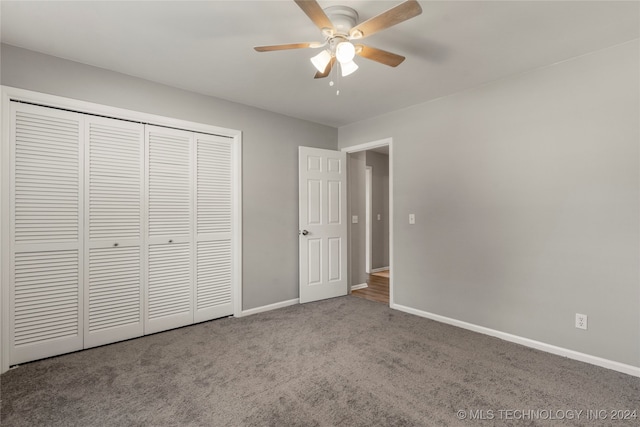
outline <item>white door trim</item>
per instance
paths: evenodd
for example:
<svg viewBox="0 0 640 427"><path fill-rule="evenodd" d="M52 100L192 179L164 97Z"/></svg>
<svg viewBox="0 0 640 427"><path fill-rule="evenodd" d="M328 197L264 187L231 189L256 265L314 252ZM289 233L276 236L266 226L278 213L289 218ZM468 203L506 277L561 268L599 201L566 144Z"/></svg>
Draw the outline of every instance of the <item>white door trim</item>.
<svg viewBox="0 0 640 427"><path fill-rule="evenodd" d="M12 100L88 114L103 116L154 125L228 137L232 139L233 163L232 217L233 227L233 248L232 260L234 276L232 286L234 316L240 317L242 313L242 184L242 131L146 113L27 90L8 86L1 86L1 104L0 113L2 124L2 131L0 149L0 219L0 263L1 267L0 286L1 301L0 312L0 373L9 369L9 279L9 212L10 176L9 172L10 104Z"/></svg>
<svg viewBox="0 0 640 427"><path fill-rule="evenodd" d="M393 288L395 268L393 268L394 262L394 240L393 227L394 223L393 206L393 138L391 137L386 138L361 144L345 147L340 150L348 154L372 149L385 146L389 146L389 267L390 271L389 284L389 306L394 307L394 286Z"/></svg>
<svg viewBox="0 0 640 427"><path fill-rule="evenodd" d="M372 271L372 195L372 178L373 168L370 166L365 166L365 209L366 213L365 218L366 218L365 225L365 272L369 275Z"/></svg>

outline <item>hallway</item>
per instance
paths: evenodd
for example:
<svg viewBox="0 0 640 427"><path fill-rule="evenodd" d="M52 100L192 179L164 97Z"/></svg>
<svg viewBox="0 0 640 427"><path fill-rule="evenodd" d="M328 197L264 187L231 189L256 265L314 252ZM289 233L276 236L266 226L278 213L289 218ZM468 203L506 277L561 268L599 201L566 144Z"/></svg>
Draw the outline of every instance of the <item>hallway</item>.
<svg viewBox="0 0 640 427"><path fill-rule="evenodd" d="M383 303L389 306L389 270L369 274L367 283L368 287L352 291L352 295L358 297L377 302Z"/></svg>

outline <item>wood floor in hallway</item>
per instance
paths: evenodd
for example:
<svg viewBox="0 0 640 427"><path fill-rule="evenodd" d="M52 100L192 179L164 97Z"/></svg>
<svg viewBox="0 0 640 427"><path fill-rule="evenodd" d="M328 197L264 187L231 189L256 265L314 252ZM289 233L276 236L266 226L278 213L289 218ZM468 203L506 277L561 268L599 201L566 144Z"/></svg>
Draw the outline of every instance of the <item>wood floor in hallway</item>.
<svg viewBox="0 0 640 427"><path fill-rule="evenodd" d="M352 295L358 297L377 302L383 303L387 305L389 304L389 283L388 270L383 272L370 274L368 280L368 286L369 287L352 291Z"/></svg>

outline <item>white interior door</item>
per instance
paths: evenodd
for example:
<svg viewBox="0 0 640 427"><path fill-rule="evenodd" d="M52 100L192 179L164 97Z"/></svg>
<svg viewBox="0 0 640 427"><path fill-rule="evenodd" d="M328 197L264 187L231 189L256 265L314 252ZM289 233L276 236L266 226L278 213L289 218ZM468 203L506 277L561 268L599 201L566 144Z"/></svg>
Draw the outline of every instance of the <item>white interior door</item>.
<svg viewBox="0 0 640 427"><path fill-rule="evenodd" d="M347 294L348 277L347 270L347 220L346 197L347 182L346 167L346 153L342 152L306 147L299 147L299 270L300 274L299 287L300 302L303 303L340 296Z"/></svg>

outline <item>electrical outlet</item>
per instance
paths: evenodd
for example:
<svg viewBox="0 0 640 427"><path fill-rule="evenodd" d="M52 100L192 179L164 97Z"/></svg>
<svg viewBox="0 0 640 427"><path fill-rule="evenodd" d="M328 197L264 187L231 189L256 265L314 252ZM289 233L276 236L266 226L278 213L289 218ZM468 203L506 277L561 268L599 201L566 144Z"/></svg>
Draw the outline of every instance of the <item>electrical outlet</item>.
<svg viewBox="0 0 640 427"><path fill-rule="evenodd" d="M415 214L409 214L409 224L415 224Z"/></svg>
<svg viewBox="0 0 640 427"><path fill-rule="evenodd" d="M587 330L587 323L588 319L587 315L583 314L576 313L575 318L575 327L581 329Z"/></svg>
<svg viewBox="0 0 640 427"><path fill-rule="evenodd" d="M358 217L357 215L353 215L352 218L352 222L353 224L357 224L358 222Z"/></svg>

